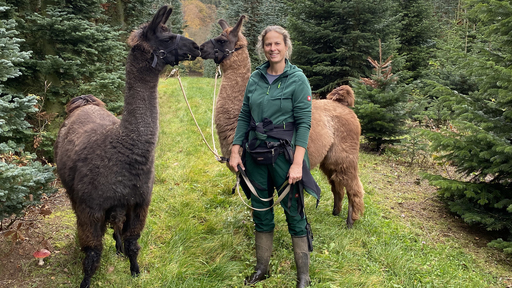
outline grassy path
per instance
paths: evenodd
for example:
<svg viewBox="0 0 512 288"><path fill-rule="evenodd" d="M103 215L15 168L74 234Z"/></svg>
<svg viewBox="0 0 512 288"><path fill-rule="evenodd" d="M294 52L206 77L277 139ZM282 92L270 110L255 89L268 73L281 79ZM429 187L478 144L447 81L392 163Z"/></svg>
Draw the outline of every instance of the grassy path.
<svg viewBox="0 0 512 288"><path fill-rule="evenodd" d="M306 210L313 229L315 249L311 256L311 277L315 287L507 287L512 276L510 260L483 245L485 236L465 233L465 225L445 212L441 204L437 202L433 188L424 181L418 181L414 170L393 164L383 157L361 153L360 157L361 179L365 188L365 215L350 231L344 227L347 210L346 198L340 218L331 215L333 202L328 183L318 170L312 171L324 193L317 209L313 197L306 197ZM242 287L244 277L250 273L255 263L253 228L250 213L237 196L230 194L235 178L223 164L219 164L203 142L188 111L176 79L160 80L160 135L157 153L156 178L149 215L140 243L142 248L139 260L143 272L136 280L129 276L129 262L117 256L109 229L101 265L92 282L93 287ZM47 287L78 287L82 277L80 260L81 256L74 239L59 244L58 249L70 249L69 255L56 255L49 260L47 269L27 268L28 277L39 279ZM271 261L272 277L255 287L295 287L295 267L291 243L282 209L277 208L276 213L276 229L273 254ZM183 82L195 115L207 138L211 142L210 129L213 79L184 78ZM58 233L74 233L69 224ZM69 216L72 211L62 212Z"/></svg>

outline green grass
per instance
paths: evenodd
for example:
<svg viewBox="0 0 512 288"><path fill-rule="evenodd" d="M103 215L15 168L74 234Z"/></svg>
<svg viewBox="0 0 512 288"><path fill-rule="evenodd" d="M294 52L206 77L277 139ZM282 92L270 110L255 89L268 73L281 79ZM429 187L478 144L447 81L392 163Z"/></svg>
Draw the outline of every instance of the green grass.
<svg viewBox="0 0 512 288"><path fill-rule="evenodd" d="M152 200L146 225L139 242L142 248L139 258L142 274L135 279L130 276L128 259L116 256L110 229L105 237L105 247L100 267L92 280L92 287L242 287L244 277L250 274L255 264L253 228L250 212L231 191L236 179L224 165L217 162L202 140L185 103L177 79L160 80L159 90L160 116L160 134L156 157L156 174ZM313 197L306 197L306 208L314 235L314 250L311 255L311 278L315 287L506 287L499 277L512 277L510 266L502 263L494 250L484 247L477 247L470 241L474 236L459 236L459 230L443 233L458 220L435 214L421 217L430 206L425 191L433 189L423 182L419 185L411 184L416 177L415 170L393 164L385 157L360 153L361 179L365 188L365 215L349 231L345 226L347 204L345 198L340 218L331 215L333 202L328 183L319 170L312 171L324 193L317 209ZM49 260L47 269L30 269L32 279L40 279L38 287L77 287L82 280L81 263L82 256L74 239L67 242L58 244L71 250L68 255L56 255ZM295 287L296 274L291 241L282 209L277 207L274 250L271 260L272 277L255 287ZM211 131L210 127L213 87L213 79L183 78L183 83L194 113L207 139L211 144Z"/></svg>

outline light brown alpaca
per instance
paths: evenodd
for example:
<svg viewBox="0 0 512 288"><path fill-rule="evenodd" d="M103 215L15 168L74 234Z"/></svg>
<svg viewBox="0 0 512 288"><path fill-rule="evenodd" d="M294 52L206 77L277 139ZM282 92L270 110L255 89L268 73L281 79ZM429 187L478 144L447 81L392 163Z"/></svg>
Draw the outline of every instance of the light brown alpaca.
<svg viewBox="0 0 512 288"><path fill-rule="evenodd" d="M83 261L83 278L80 288L90 287L91 278L99 267L103 246L102 240L108 224L113 226L117 252L125 254L130 262L131 275L138 275L140 271L137 259L140 247L138 241L145 224L153 186L155 151L158 135L158 102L157 91L159 75L167 64L174 65L183 60L192 60L199 56L199 46L191 40L171 32L165 25L173 9L165 7L161 7L150 22L131 34L128 42L131 47L126 64L126 88L124 102L124 111L121 121L105 109L103 102L91 95L83 95L72 99L66 107L68 115L61 127L54 148L58 174L69 197L77 219L78 240L85 257Z"/></svg>
<svg viewBox="0 0 512 288"><path fill-rule="evenodd" d="M364 190L358 175L359 138L361 131L359 120L354 112L348 106L354 106L354 95L352 89L345 85L337 88L327 96L329 100L312 100L312 124L307 148L312 170L317 165L328 178L334 198L333 215L339 215L344 195L344 189L346 189L349 202L347 225L350 229L353 224L364 213ZM232 29L224 19L219 20L219 24L223 30L221 35L203 43L200 47L202 59L213 59L221 67L223 74L222 82L216 106L215 122L223 155L229 157L238 118L242 105L246 85L250 76L250 60L247 48L247 42L241 31L244 16L243 15Z"/></svg>

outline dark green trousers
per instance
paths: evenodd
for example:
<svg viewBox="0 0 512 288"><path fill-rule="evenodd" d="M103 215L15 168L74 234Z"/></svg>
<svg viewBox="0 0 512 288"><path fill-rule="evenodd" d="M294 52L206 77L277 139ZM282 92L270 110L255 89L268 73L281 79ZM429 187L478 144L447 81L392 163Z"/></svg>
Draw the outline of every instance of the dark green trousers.
<svg viewBox="0 0 512 288"><path fill-rule="evenodd" d="M287 181L287 175L291 164L286 159L284 154L280 154L274 165L259 165L254 163L251 156L247 152L245 166L247 175L251 180L259 185L261 189L255 188L258 194L262 198L270 198L273 194L275 189L279 189L284 182ZM294 187L285 198L279 203L283 207L288 225L288 231L293 236L302 236L307 235L306 224L306 219L300 216L297 210L298 202L300 199L297 184ZM268 232L273 231L275 226L274 219L274 213L273 208L265 211L253 211L253 220L255 224L255 230L259 232ZM275 201L263 201L259 199L251 193L251 202L253 207L263 209L271 206ZM292 197L291 202L291 207L288 209L289 201L289 197Z"/></svg>

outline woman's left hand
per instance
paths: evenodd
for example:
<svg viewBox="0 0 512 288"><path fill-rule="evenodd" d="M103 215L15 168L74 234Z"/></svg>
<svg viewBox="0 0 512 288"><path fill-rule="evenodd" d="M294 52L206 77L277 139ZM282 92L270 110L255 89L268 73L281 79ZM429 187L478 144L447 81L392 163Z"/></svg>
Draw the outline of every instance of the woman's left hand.
<svg viewBox="0 0 512 288"><path fill-rule="evenodd" d="M301 180L302 178L302 169L303 161L306 149L305 148L300 146L296 146L295 149L294 157L294 161L290 167L288 174L288 182L289 184L293 184Z"/></svg>
<svg viewBox="0 0 512 288"><path fill-rule="evenodd" d="M288 182L289 184L293 184L301 180L302 178L302 163L298 164L293 163L290 167L288 174Z"/></svg>

